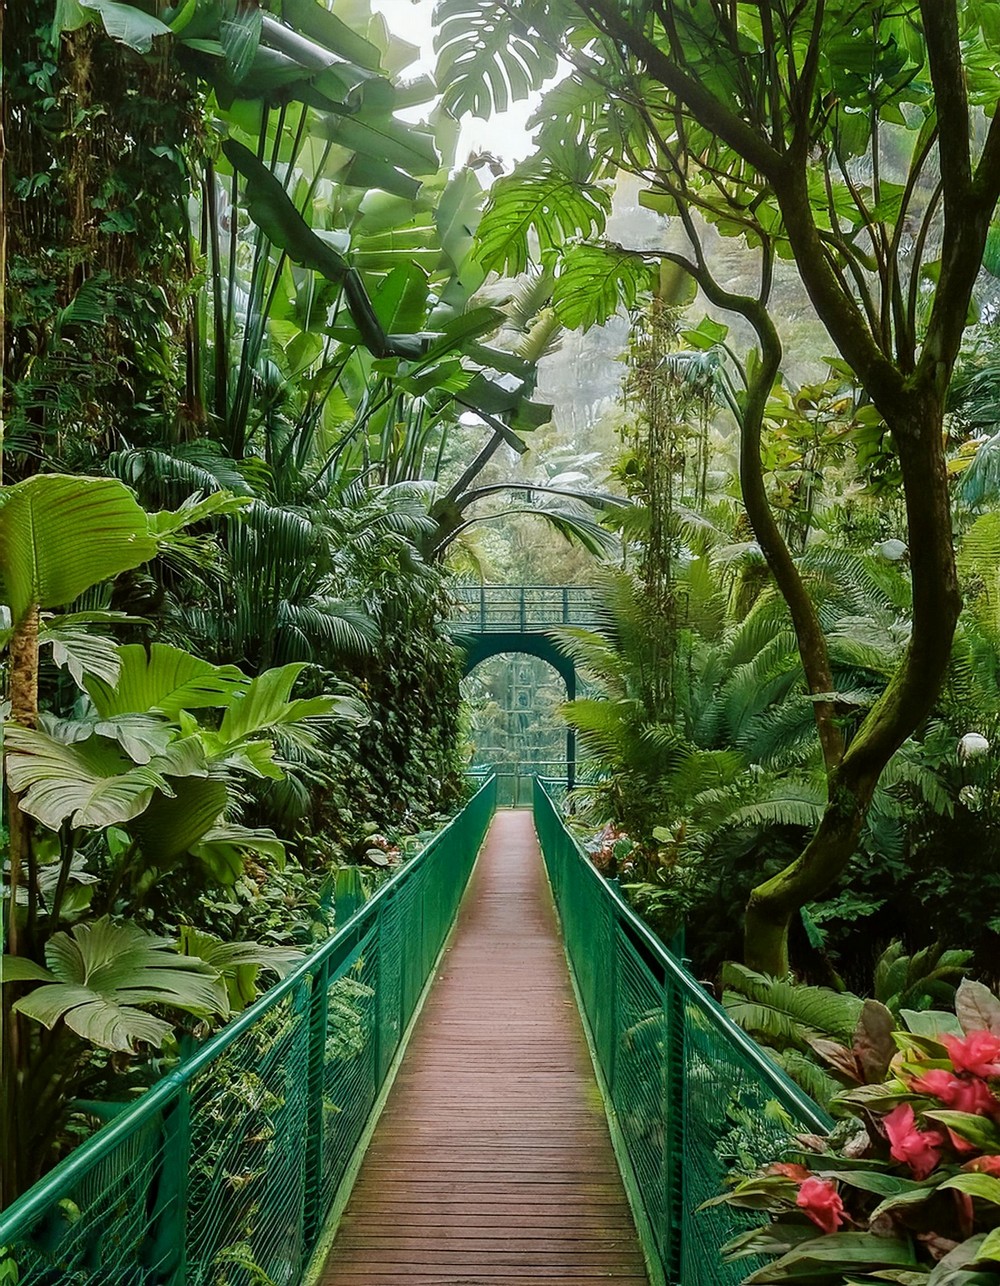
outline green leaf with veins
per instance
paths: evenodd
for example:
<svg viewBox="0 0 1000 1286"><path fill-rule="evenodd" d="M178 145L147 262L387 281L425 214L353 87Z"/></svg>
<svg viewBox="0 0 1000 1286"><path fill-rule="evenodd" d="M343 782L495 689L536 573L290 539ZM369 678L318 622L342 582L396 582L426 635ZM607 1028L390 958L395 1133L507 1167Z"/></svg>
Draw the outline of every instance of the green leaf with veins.
<svg viewBox="0 0 1000 1286"><path fill-rule="evenodd" d="M58 932L45 944L46 969L22 957L2 956L0 974L3 982L37 982L42 984L14 1003L14 1009L51 1030L60 1020L89 1043L114 1051L133 1052L139 1043L160 1047L173 1030L172 1024L143 1011L153 1005L186 1011L201 1017L229 1015L228 997L218 971L202 960L177 954L170 939L155 936L131 924L114 924L105 916L91 924L76 924L70 933Z"/></svg>

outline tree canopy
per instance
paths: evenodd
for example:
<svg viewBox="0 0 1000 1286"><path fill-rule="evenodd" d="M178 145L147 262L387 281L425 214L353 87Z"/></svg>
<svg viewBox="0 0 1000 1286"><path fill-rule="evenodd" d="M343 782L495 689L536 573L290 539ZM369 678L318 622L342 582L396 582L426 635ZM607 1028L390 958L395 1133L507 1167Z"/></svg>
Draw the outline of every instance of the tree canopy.
<svg viewBox="0 0 1000 1286"><path fill-rule="evenodd" d="M745 3L585 0L526 0L509 4L445 0L439 5L441 55L453 70L452 100L480 113L494 100L489 87L502 79L513 93L537 87L550 62L517 64L512 42L492 56L476 32L494 24L537 46L558 49L571 71L544 98L536 114L538 152L514 174L496 183L478 233L485 265L514 272L536 257L553 268L555 307L576 324L588 325L658 289L665 263L681 267L714 304L745 316L758 337L737 403L743 499L754 530L793 618L828 773L828 804L813 839L797 861L753 893L747 913L747 958L775 974L787 969L787 926L792 913L827 886L849 858L881 770L930 709L944 676L960 605L942 432L946 397L984 256L994 252L991 225L1000 189L1000 90L992 70L1000 49L1000 8L989 3ZM769 399L780 377L783 351L769 308L776 258L790 258L836 350L877 414L885 438L879 450L896 458L905 496L914 621L909 645L882 696L848 741L841 727L826 642L814 603L776 522L764 486L761 445ZM639 252L606 239L609 187L621 170L639 175L647 184L639 200L683 226L687 249ZM701 244L706 224L741 241L758 262L759 289L736 294L714 276Z"/></svg>

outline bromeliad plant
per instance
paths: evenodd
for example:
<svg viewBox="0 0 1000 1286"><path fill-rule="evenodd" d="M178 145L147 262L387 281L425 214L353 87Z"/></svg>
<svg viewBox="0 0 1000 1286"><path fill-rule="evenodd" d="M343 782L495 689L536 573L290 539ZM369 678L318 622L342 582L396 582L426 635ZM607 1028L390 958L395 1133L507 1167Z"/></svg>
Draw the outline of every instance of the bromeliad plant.
<svg viewBox="0 0 1000 1286"><path fill-rule="evenodd" d="M730 1262L766 1256L772 1261L744 1278L747 1285L817 1282L846 1286L889 1281L905 1286L989 1286L1000 1280L1000 1001L984 985L966 980L957 991L957 1015L939 1012L911 1016L914 1031L893 1033L898 1048L885 1083L845 1091L834 1102L834 1110L845 1119L828 1140L801 1139L802 1150L743 1180L715 1202L769 1212L771 1222L735 1237L723 1250Z"/></svg>

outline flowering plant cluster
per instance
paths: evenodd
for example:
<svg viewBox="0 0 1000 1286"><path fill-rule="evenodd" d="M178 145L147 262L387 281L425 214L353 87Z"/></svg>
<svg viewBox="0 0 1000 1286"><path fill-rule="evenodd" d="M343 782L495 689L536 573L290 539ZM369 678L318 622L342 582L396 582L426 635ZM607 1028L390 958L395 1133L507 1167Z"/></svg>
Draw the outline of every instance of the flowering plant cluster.
<svg viewBox="0 0 1000 1286"><path fill-rule="evenodd" d="M634 872L634 854L637 844L626 834L609 822L587 847L588 855L592 863L603 875L611 877L621 876L626 878Z"/></svg>
<svg viewBox="0 0 1000 1286"><path fill-rule="evenodd" d="M772 1261L748 1275L744 1283L806 1283L843 1286L891 1282L903 1286L1000 1286L1000 1001L983 985L966 980L956 994L956 1013L909 1014L911 1030L893 1033L897 1049L885 1081L848 1090L834 1098L833 1112L844 1119L830 1137L802 1136L787 1157L742 1180L716 1201L768 1212L772 1220L733 1239L723 1250L728 1261L766 1256Z"/></svg>

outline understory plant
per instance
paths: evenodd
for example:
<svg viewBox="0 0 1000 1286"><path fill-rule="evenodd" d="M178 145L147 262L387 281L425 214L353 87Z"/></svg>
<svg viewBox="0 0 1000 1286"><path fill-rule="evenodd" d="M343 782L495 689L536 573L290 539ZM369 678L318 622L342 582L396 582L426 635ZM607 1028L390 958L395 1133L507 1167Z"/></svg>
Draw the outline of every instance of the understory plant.
<svg viewBox="0 0 1000 1286"><path fill-rule="evenodd" d="M939 1014L944 1006L954 1011L957 985L968 969L972 953L933 946L907 956L898 940L890 944L876 963L874 995L866 1000L852 992L768 977L729 961L722 968L723 1003L730 1016L760 1043L802 1088L825 1107L845 1087L882 1081L895 1048L895 1029L922 1030L928 1010Z"/></svg>
<svg viewBox="0 0 1000 1286"><path fill-rule="evenodd" d="M989 1286L1000 1281L1000 1002L984 985L966 979L956 993L956 1015L928 1010L913 1024L914 1030L893 1032L895 1049L885 1081L844 1091L833 1100L833 1111L843 1119L828 1139L801 1137L785 1157L738 1181L730 1191L712 1201L765 1212L769 1221L732 1239L723 1250L729 1262L765 1257L770 1261L743 1279L748 1284L823 1282L829 1286L859 1286L863 1283L893 1282L903 1286Z"/></svg>

